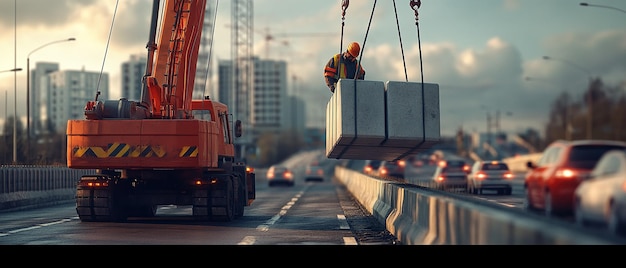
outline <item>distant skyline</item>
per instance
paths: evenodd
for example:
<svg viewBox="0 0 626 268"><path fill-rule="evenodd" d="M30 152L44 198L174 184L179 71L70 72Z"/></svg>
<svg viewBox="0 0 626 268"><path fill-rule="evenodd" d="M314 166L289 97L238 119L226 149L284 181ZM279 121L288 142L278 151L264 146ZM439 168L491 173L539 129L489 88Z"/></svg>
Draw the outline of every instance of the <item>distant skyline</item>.
<svg viewBox="0 0 626 268"><path fill-rule="evenodd" d="M341 0L253 0L254 22L254 55L288 62L290 87L294 81L297 94L307 100L308 126L325 126L325 106L330 96L322 77L323 66L330 57L352 40L363 44L362 58L367 80L390 81L406 81L402 55L406 60L408 82L422 82L420 61L423 65L424 82L440 84L441 134L450 137L461 126L467 131L486 131L486 115L501 112L500 129L517 132L530 127L538 129L542 135L551 103L564 90L570 91L575 99L580 99L589 77L600 77L606 85L626 90L626 12L606 8L583 6L576 0L475 0L423 0L418 12L419 38L414 14L406 1L377 1L370 25L370 18L375 1L350 1L342 30ZM0 73L0 103L7 103L9 116L13 116L14 84L17 88L18 116L26 117L26 62L29 52L48 42L74 37L76 41L56 44L45 47L30 56L31 70L37 62L59 62L61 70L103 71L109 73L112 100L120 97L120 65L134 54L147 54L146 47L152 0L77 0L55 1L25 0L0 0L0 72L15 67L25 69L14 74L5 72ZM208 1L208 5L217 6L211 68L215 77L218 60L230 59L230 33L231 1ZM626 10L626 1L621 0L583 1ZM267 33L276 38L271 42L264 41ZM0 122L5 116L5 109L0 109ZM400 37L396 23L396 10L400 27Z"/></svg>

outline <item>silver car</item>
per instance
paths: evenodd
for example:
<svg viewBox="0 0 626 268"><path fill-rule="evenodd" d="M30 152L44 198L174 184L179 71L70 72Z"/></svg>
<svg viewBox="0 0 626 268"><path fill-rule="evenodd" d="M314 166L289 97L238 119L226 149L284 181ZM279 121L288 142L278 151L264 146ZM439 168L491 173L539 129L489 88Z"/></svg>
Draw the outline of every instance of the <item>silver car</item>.
<svg viewBox="0 0 626 268"><path fill-rule="evenodd" d="M574 194L574 211L576 222L582 225L586 225L590 223L598 223L602 226L606 226L610 232L615 234L626 235L626 150L615 150L604 153L589 175L577 187Z"/></svg>
<svg viewBox="0 0 626 268"><path fill-rule="evenodd" d="M472 166L469 174L467 184L469 193L476 194L482 194L484 190L495 190L499 194L511 195L512 191L512 181L514 177L507 164L501 161L476 161Z"/></svg>

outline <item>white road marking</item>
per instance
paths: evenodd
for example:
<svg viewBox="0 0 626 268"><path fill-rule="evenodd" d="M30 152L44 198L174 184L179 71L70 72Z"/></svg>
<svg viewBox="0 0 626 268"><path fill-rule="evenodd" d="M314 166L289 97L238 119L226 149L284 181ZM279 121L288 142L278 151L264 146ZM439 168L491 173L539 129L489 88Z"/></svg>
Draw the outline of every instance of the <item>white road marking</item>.
<svg viewBox="0 0 626 268"><path fill-rule="evenodd" d="M242 241L237 244L239 245L252 245L254 244L256 240L254 236L245 236Z"/></svg>
<svg viewBox="0 0 626 268"><path fill-rule="evenodd" d="M278 221L281 217L285 215L290 208L296 203L306 190L308 187L301 191L297 194L285 205L281 209L278 214L275 215L263 224L256 227L256 230L260 231L265 232L269 231L270 227ZM256 240L254 236L246 236L242 241L237 244L245 245L253 245Z"/></svg>
<svg viewBox="0 0 626 268"><path fill-rule="evenodd" d="M281 217L285 215L290 208L294 205L308 188L307 186L305 189L294 196L286 205L282 207L278 214L275 215L264 223L256 227L256 230L263 232L269 231L270 227L276 223ZM339 220L339 226L341 230L349 230L350 228L345 215L337 215L337 219ZM252 245L256 242L256 238L253 236L245 236L242 241L237 244L242 245ZM344 237L343 239L345 245L358 245L355 237Z"/></svg>
<svg viewBox="0 0 626 268"><path fill-rule="evenodd" d="M69 218L56 221L47 223L37 224L38 225L12 230L10 230L5 233L0 233L0 237L4 237L9 235L32 230L38 229L40 228L49 226L68 222L78 219L78 217L71 217L73 218Z"/></svg>
<svg viewBox="0 0 626 268"><path fill-rule="evenodd" d="M345 229L349 230L350 228L350 227L345 216L346 215L337 215L339 222L340 229Z"/></svg>
<svg viewBox="0 0 626 268"><path fill-rule="evenodd" d="M344 237L343 239L344 241L344 245L358 245L358 244L355 238L353 237Z"/></svg>

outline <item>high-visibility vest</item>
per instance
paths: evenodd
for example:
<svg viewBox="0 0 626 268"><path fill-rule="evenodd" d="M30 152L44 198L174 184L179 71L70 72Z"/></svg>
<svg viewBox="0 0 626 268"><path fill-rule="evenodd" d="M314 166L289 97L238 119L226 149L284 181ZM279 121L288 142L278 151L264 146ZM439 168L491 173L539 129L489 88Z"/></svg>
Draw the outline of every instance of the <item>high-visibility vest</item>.
<svg viewBox="0 0 626 268"><path fill-rule="evenodd" d="M336 54L333 59L334 63L334 68L328 66L326 67L326 71L327 75L329 73L333 74L333 78L337 80L341 78L347 78L348 76L347 72L346 63L340 59L341 55L342 54ZM359 71L359 77L364 75L364 71L362 67L359 63L358 59L355 59L356 65L354 66L358 66L360 70ZM354 73L351 73L350 76L354 75ZM341 62L341 64L337 63Z"/></svg>

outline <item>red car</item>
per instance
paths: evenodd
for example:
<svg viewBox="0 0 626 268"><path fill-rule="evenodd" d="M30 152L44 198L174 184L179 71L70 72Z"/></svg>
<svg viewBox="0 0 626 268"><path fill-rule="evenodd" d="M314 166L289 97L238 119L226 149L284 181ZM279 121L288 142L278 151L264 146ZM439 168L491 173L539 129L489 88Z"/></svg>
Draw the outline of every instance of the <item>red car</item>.
<svg viewBox="0 0 626 268"><path fill-rule="evenodd" d="M542 210L547 215L571 215L574 210L574 192L583 179L587 177L604 153L614 149L626 149L626 142L606 140L584 140L568 141L560 140L552 143L545 149L537 163L527 162L529 170L526 175L524 185L526 193L524 205L527 210Z"/></svg>

